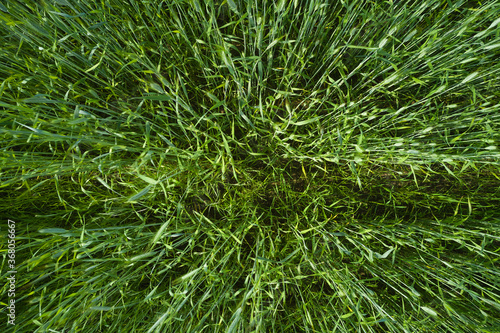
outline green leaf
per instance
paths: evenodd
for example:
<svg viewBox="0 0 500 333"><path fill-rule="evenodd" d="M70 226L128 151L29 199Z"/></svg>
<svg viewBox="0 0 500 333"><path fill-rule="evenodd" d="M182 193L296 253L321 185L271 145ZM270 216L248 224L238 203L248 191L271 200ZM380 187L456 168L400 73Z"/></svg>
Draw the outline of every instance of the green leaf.
<svg viewBox="0 0 500 333"><path fill-rule="evenodd" d="M60 102L56 100L52 100L47 98L43 95L35 95L35 96L28 98L24 99L23 102L26 103L51 103L51 104L55 103L59 103Z"/></svg>
<svg viewBox="0 0 500 333"><path fill-rule="evenodd" d="M238 322L240 321L241 317L242 308L240 306L234 313L232 317L231 316L232 321L227 331L229 333L236 331Z"/></svg>
<svg viewBox="0 0 500 333"><path fill-rule="evenodd" d="M127 199L127 203L136 201L145 195L150 191L153 186L154 185L149 185L147 186L139 192L132 196Z"/></svg>
<svg viewBox="0 0 500 333"><path fill-rule="evenodd" d="M342 319L346 319L354 315L355 314L354 312L350 312L350 313L345 314L339 317Z"/></svg>
<svg viewBox="0 0 500 333"><path fill-rule="evenodd" d="M68 232L68 230L60 228L45 228L47 229L42 229L38 230L38 232L43 233L57 234L66 233Z"/></svg>
<svg viewBox="0 0 500 333"><path fill-rule="evenodd" d="M388 257L391 252L395 249L393 248L390 249L383 254L381 256L379 253L375 253L376 257L379 259L384 259Z"/></svg>
<svg viewBox="0 0 500 333"><path fill-rule="evenodd" d="M468 82L475 78L479 73L477 72L475 72L469 75L464 79L463 80L461 83L463 84Z"/></svg>
<svg viewBox="0 0 500 333"><path fill-rule="evenodd" d="M152 89L160 93L165 95L166 93L160 85L156 83L150 83L150 85L151 89Z"/></svg>
<svg viewBox="0 0 500 333"><path fill-rule="evenodd" d="M297 122L290 122L290 124L297 126L301 126L306 125L317 121L321 118L319 117L313 117L311 118Z"/></svg>
<svg viewBox="0 0 500 333"><path fill-rule="evenodd" d="M188 273L184 275L179 279L183 280L186 280L190 278L195 275L198 271L200 271L201 268L196 268L198 269L195 269Z"/></svg>
<svg viewBox="0 0 500 333"><path fill-rule="evenodd" d="M360 46L352 45L346 45L345 47L349 48L358 49L368 50L373 51L378 49L379 48L371 47Z"/></svg>
<svg viewBox="0 0 500 333"><path fill-rule="evenodd" d="M419 307L424 311L432 316L437 317L438 315L439 314L432 309L428 307L423 306Z"/></svg>
<svg viewBox="0 0 500 333"><path fill-rule="evenodd" d="M87 15L84 13L80 13L77 15L71 15L64 13L63 13L52 11L49 12L57 15L62 16L66 18L70 18L70 19L82 17Z"/></svg>
<svg viewBox="0 0 500 333"><path fill-rule="evenodd" d="M173 100L171 99L173 98L168 95L164 94L159 95L157 94L149 94L151 95L146 95L141 97L141 99L148 100L169 101Z"/></svg>
<svg viewBox="0 0 500 333"><path fill-rule="evenodd" d="M227 0L227 2L229 6L230 9L237 14L239 14L239 13L236 3L232 0Z"/></svg>
<svg viewBox="0 0 500 333"><path fill-rule="evenodd" d="M157 254L155 251L153 251L139 255L136 256L128 260L131 261L136 261L153 256Z"/></svg>
<svg viewBox="0 0 500 333"><path fill-rule="evenodd" d="M149 177L139 174L137 174L137 176L146 182L152 185L155 185L159 182Z"/></svg>
<svg viewBox="0 0 500 333"><path fill-rule="evenodd" d="M113 310L113 307L105 306L94 306L90 307L90 310L99 311L108 311Z"/></svg>
<svg viewBox="0 0 500 333"><path fill-rule="evenodd" d="M276 39L268 45L264 52L266 52L270 49L282 39L284 37L281 37Z"/></svg>
<svg viewBox="0 0 500 333"><path fill-rule="evenodd" d="M101 63L102 62L99 62L93 66L85 71L85 73L87 73L97 68Z"/></svg>
<svg viewBox="0 0 500 333"><path fill-rule="evenodd" d="M488 45L484 47L484 49L489 50L500 47L500 43L498 43L496 44Z"/></svg>

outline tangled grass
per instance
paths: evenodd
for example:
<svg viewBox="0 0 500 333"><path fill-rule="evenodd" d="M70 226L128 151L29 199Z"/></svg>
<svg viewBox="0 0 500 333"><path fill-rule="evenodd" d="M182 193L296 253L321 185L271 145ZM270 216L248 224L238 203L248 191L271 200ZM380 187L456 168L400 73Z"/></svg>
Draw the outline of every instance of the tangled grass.
<svg viewBox="0 0 500 333"><path fill-rule="evenodd" d="M2 217L17 221L17 311L14 332L500 332L500 150L500 3L496 1L365 1L357 0L257 1L61 0L23 1L8 0L0 6L0 188ZM2 241L2 281L6 281L7 243Z"/></svg>

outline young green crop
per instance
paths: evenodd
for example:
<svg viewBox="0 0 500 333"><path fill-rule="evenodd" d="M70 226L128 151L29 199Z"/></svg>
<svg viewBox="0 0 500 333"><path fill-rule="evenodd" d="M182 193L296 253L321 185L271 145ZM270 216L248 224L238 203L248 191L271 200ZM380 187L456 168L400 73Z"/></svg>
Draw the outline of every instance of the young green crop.
<svg viewBox="0 0 500 333"><path fill-rule="evenodd" d="M16 220L17 299L16 326L4 326L16 332L495 332L499 328L500 170L500 3L496 1L284 1L213 1L105 0L98 2L74 0L8 1L0 6L0 182L2 218ZM7 290L7 243L1 242L3 291Z"/></svg>

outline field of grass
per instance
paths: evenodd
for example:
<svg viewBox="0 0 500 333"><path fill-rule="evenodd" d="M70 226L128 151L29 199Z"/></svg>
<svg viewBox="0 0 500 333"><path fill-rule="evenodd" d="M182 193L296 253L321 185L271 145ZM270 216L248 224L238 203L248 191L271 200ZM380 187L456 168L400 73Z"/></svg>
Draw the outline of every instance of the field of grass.
<svg viewBox="0 0 500 333"><path fill-rule="evenodd" d="M232 0L123 0L8 0L0 3L0 134L1 332L287 332L500 332L500 1L428 0L422 1ZM16 222L16 326L7 323L7 218Z"/></svg>

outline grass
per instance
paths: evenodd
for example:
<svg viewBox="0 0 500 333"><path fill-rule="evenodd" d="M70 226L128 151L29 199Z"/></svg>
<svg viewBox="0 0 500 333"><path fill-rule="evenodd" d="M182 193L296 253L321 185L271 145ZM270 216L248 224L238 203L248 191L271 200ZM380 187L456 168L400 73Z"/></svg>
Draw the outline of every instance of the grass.
<svg viewBox="0 0 500 333"><path fill-rule="evenodd" d="M264 1L83 1L75 0L7 1L0 5L0 187L2 220L16 220L17 243L16 324L5 329L20 332L500 332L500 310L500 150L500 3L496 1ZM2 295L7 289L7 243L2 241ZM1 233L7 235L7 224L2 224Z"/></svg>

